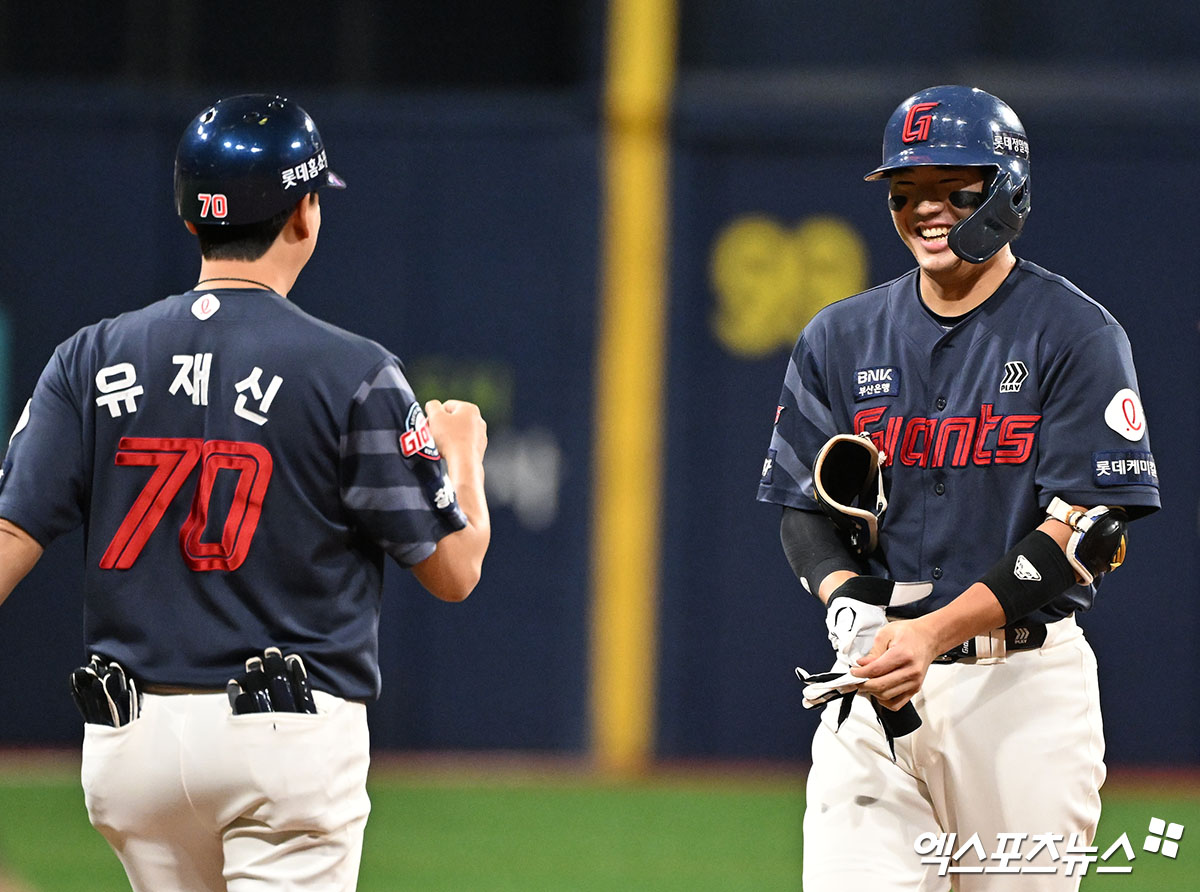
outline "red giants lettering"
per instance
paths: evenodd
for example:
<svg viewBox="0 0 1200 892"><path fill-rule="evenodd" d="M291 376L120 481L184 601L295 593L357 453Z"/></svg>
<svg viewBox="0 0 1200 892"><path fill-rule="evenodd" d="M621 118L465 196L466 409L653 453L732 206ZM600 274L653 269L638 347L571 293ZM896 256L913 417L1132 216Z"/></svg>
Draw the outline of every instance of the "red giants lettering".
<svg viewBox="0 0 1200 892"><path fill-rule="evenodd" d="M892 416L885 418L887 407L881 406L863 410L854 416L854 430L856 434L869 430L871 438L883 454L883 464L887 466L898 460L901 465L927 467L964 467L968 465L1023 464L1032 454L1041 415L995 415L993 404L982 404L978 416L937 418Z"/></svg>

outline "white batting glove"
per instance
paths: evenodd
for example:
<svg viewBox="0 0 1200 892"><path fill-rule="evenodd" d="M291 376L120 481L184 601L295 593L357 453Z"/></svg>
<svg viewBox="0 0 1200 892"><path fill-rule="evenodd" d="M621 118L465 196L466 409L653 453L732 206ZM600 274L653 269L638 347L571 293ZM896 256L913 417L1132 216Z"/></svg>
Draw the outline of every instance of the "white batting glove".
<svg viewBox="0 0 1200 892"><path fill-rule="evenodd" d="M877 577L857 576L846 581L833 592L827 604L826 626L835 654L834 665L824 673L811 674L801 668L796 669L797 676L805 683L803 704L805 708L815 708L837 698L852 695L866 679L851 675L851 669L857 666L859 660L870 652L877 634L887 623L885 608L894 601L908 603L928 594L933 589L929 583L897 583Z"/></svg>
<svg viewBox="0 0 1200 892"><path fill-rule="evenodd" d="M797 666L796 673L805 684L803 706L811 710L841 696L854 693L855 688L867 679L852 676L851 669L857 665L857 660L868 653L877 633L887 622L884 608L847 596L831 597L827 607L826 625L835 654L834 665L824 673L811 674Z"/></svg>

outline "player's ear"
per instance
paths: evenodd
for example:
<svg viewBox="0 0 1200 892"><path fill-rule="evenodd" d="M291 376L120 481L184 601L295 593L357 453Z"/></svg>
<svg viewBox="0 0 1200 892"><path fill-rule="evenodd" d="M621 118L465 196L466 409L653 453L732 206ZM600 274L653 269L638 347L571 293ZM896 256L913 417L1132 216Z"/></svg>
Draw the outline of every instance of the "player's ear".
<svg viewBox="0 0 1200 892"><path fill-rule="evenodd" d="M190 221L185 221L185 225L188 231L193 235L198 235L198 231L196 225Z"/></svg>
<svg viewBox="0 0 1200 892"><path fill-rule="evenodd" d="M318 211L316 193L314 192L306 195L298 201L287 224L292 230L298 240L306 239L315 232Z"/></svg>

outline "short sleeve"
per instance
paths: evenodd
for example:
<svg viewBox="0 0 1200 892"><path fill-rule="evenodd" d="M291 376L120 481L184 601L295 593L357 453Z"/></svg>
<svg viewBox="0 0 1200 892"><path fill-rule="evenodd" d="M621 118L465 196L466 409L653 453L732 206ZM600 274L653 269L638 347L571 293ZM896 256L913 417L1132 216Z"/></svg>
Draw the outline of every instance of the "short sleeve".
<svg viewBox="0 0 1200 892"><path fill-rule="evenodd" d="M1052 364L1046 376L1039 460L1036 483L1043 508L1055 496L1086 506L1101 504L1126 506L1134 517L1147 514L1160 507L1158 478L1128 338L1119 324L1110 323L1079 339Z"/></svg>
<svg viewBox="0 0 1200 892"><path fill-rule="evenodd" d="M71 353L69 342L58 348L47 364L14 430L0 473L0 515L23 529L44 547L55 538L79 526L84 516L88 476L83 445L82 410L71 386L68 369Z"/></svg>
<svg viewBox="0 0 1200 892"><path fill-rule="evenodd" d="M811 347L810 336L808 331L799 338L790 358L776 411L770 443L760 476L757 499L803 510L818 510L813 495L811 465L821 447L837 430L830 407L817 352Z"/></svg>
<svg viewBox="0 0 1200 892"><path fill-rule="evenodd" d="M354 395L347 427L340 444L342 504L364 532L405 568L430 557L441 538L468 525L443 461L431 436L425 416L397 360L391 356L376 366L365 378Z"/></svg>

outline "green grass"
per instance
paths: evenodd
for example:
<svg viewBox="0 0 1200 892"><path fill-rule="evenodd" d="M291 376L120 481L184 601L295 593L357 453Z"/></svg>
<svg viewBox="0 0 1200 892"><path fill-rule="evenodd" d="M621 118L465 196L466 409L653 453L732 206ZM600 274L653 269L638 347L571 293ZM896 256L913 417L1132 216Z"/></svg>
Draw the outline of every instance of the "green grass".
<svg viewBox="0 0 1200 892"><path fill-rule="evenodd" d="M799 889L802 779L798 774L756 778L745 775L676 774L628 784L612 784L553 768L537 771L396 768L377 765L370 784L374 810L368 826L359 892L611 892L706 892L767 892ZM39 768L0 765L0 860L10 874L37 892L105 892L129 889L118 861L87 821L76 772L69 763ZM1167 892L1200 889L1200 800L1192 787L1111 785L1106 789L1105 810L1096 842L1102 852L1125 831L1136 854L1131 875L1087 876L1083 892ZM1142 845L1152 815L1187 826L1178 860L1144 852ZM1127 862L1118 854L1109 864Z"/></svg>
<svg viewBox="0 0 1200 892"><path fill-rule="evenodd" d="M616 786L550 769L545 776L502 770L496 773L374 769L370 786L373 808L367 830L359 892L526 892L574 890L682 890L796 890L800 858L801 779L793 776L773 789L761 780L732 781L662 780ZM76 771L65 768L39 770L32 774L0 767L0 861L10 874L40 892L105 892L129 889L117 859L88 822Z"/></svg>
<svg viewBox="0 0 1200 892"><path fill-rule="evenodd" d="M1100 856L1125 832L1136 857L1130 863L1119 850L1107 863L1113 865L1130 865L1133 869L1129 875L1094 875L1090 872L1081 885L1082 892L1192 892L1200 888L1200 797L1194 785L1182 784L1173 788L1156 786L1152 789L1118 786L1104 789L1102 815L1095 841ZM1174 860L1142 850L1151 816L1185 826L1178 857Z"/></svg>
<svg viewBox="0 0 1200 892"><path fill-rule="evenodd" d="M62 776L39 772L26 780L9 774L0 775L0 861L10 873L34 888L48 892L70 892L128 890L129 886L118 860L88 821L77 774Z"/></svg>
<svg viewBox="0 0 1200 892"><path fill-rule="evenodd" d="M647 784L632 786L538 783L531 786L442 786L395 788L383 783L373 790L374 807L364 854L362 890L477 890L525 892L540 890L662 890L794 890L799 886L801 797L798 786L771 791L760 785Z"/></svg>

